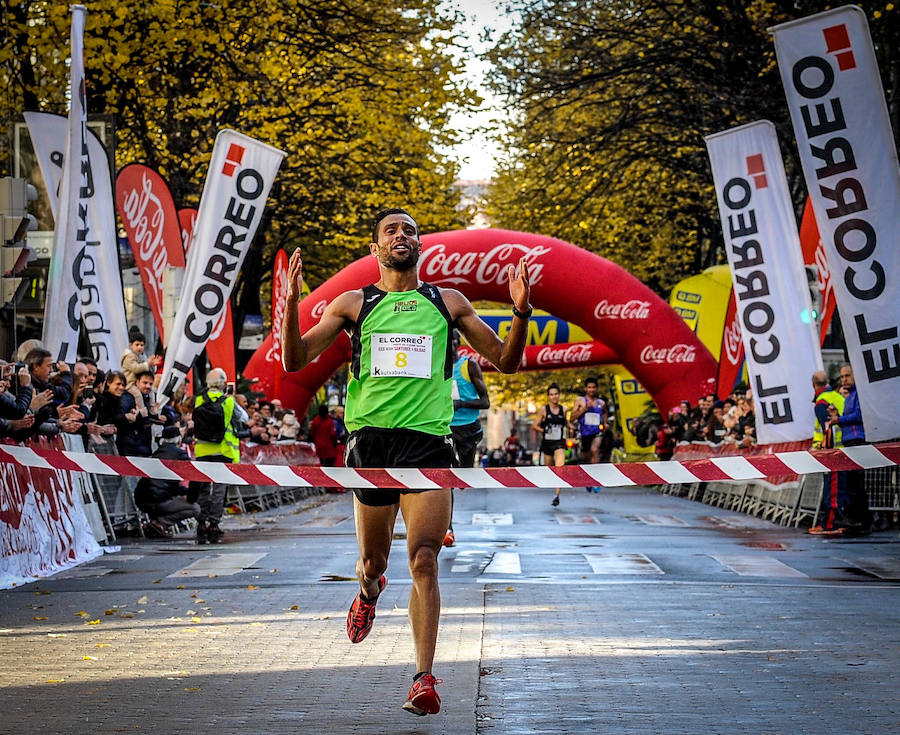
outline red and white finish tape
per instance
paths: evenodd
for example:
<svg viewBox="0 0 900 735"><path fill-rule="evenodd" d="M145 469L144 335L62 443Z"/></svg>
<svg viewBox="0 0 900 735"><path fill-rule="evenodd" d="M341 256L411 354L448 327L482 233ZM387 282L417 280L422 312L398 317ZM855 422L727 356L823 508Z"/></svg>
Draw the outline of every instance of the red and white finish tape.
<svg viewBox="0 0 900 735"><path fill-rule="evenodd" d="M275 485L287 487L322 487L408 489L523 487L545 488L598 486L611 487L674 484L731 480L746 481L788 474L804 474L894 466L900 464L900 441L827 450L777 452L765 455L720 457L680 461L584 465L557 467L535 466L494 468L428 469L357 469L341 467L258 465L168 460L40 449L14 445L0 445L0 463L11 463L33 468L53 469L107 475L121 475L181 481L214 482L233 485Z"/></svg>

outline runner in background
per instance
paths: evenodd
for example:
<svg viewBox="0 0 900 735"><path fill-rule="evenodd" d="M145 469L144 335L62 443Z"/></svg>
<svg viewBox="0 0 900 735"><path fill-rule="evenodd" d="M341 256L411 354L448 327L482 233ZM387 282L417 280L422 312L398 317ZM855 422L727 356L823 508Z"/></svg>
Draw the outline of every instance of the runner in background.
<svg viewBox="0 0 900 735"><path fill-rule="evenodd" d="M568 423L566 419L566 409L559 404L560 392L557 383L551 383L547 390L548 402L538 413L531 428L542 435L540 450L545 466L564 466L566 449L565 436ZM551 505L559 506L561 489L557 486Z"/></svg>
<svg viewBox="0 0 900 735"><path fill-rule="evenodd" d="M607 411L605 402L598 395L598 382L596 377L587 377L584 382L585 395L577 397L571 416L571 422L577 422L580 437L582 462L595 464L599 463L599 459L602 434L606 424Z"/></svg>
<svg viewBox="0 0 900 735"><path fill-rule="evenodd" d="M476 449L484 436L480 420L480 410L490 408L490 401L481 369L477 362L459 354L460 340L459 332L453 329L452 344L455 359L453 370L453 398L454 416L450 423L451 434L461 468L473 468ZM455 545L455 536L452 523L453 496L451 488L451 517L450 524L444 539L444 546L451 547Z"/></svg>

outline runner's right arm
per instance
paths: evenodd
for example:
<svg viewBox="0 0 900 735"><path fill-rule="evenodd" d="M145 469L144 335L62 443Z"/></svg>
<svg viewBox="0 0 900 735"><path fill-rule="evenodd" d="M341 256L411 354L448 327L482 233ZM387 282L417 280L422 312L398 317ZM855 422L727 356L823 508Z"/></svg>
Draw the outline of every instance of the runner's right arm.
<svg viewBox="0 0 900 735"><path fill-rule="evenodd" d="M302 288L302 260L300 247L291 256L288 273L288 286L282 331L282 363L286 371L291 372L300 370L311 362L330 346L348 321L355 321L361 307L362 291L350 291L342 293L329 304L319 322L304 334L300 333L298 305Z"/></svg>

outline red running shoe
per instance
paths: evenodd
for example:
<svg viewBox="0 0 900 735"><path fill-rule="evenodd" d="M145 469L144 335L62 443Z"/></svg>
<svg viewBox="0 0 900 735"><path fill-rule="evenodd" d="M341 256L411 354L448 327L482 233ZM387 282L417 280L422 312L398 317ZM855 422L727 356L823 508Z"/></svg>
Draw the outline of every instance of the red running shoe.
<svg viewBox="0 0 900 735"><path fill-rule="evenodd" d="M448 529L446 533L442 544L446 547L453 547L455 544L455 535L452 530Z"/></svg>
<svg viewBox="0 0 900 735"><path fill-rule="evenodd" d="M408 694L408 699L401 708L419 716L423 716L427 714L436 714L440 711L441 699L435 688L436 685L442 683L442 679L437 679L430 673L426 673L413 683Z"/></svg>
<svg viewBox="0 0 900 735"><path fill-rule="evenodd" d="M363 600L360 592L353 601L348 612L346 627L348 636L351 642L358 643L365 639L373 627L378 596L371 603ZM386 584L386 578L382 575L379 580L379 597Z"/></svg>

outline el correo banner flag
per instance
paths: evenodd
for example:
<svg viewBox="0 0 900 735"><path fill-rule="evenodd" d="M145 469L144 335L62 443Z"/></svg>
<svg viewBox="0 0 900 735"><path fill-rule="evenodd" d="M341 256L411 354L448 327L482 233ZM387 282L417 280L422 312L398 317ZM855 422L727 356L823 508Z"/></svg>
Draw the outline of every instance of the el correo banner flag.
<svg viewBox="0 0 900 735"><path fill-rule="evenodd" d="M878 441L900 436L900 290L900 169L877 65L864 13L857 6L847 6L778 26L773 29L778 64L786 94L805 179L831 271L833 287L857 387L867 441Z"/></svg>
<svg viewBox="0 0 900 735"><path fill-rule="evenodd" d="M812 308L796 224L774 127L769 121L759 121L705 138L710 157L746 358L753 391L757 437L760 445L811 439L815 420L810 379L813 372L823 368L814 320L810 318Z"/></svg>
<svg viewBox="0 0 900 735"><path fill-rule="evenodd" d="M231 304L228 300L224 312L218 322L213 328L206 346L208 359L211 366L225 370L228 382L236 382L237 378L235 355L235 344ZM189 253L197 220L197 210L193 208L178 209L178 219L182 229L182 241L185 253Z"/></svg>
<svg viewBox="0 0 900 735"><path fill-rule="evenodd" d="M184 380L194 361L206 345L229 299L242 264L260 221L267 197L284 155L282 151L231 130L222 130L217 136L200 204L191 247L189 251L181 299L166 355L160 394L161 401L171 399Z"/></svg>
<svg viewBox="0 0 900 735"><path fill-rule="evenodd" d="M101 370L119 369L121 357L128 344L122 285L119 261L112 187L107 152L93 131L86 129L87 157L83 162L88 168L84 175L90 184L83 188L81 198L86 204L87 239L81 244L81 255L74 261L81 281L80 315L91 346L92 354ZM65 155L62 146L66 139L67 119L52 113L25 112L24 116L47 191L54 220L59 223L59 198Z"/></svg>
<svg viewBox="0 0 900 735"><path fill-rule="evenodd" d="M83 5L73 5L70 44L71 61L69 95L70 101L63 168L54 235L54 246L47 278L46 299L42 341L55 360L74 361L76 357L81 313L81 270L84 258L94 249L95 239L86 218L86 200L92 182L85 175L90 169L85 141L86 119L86 108L83 54L83 39L86 11Z"/></svg>

